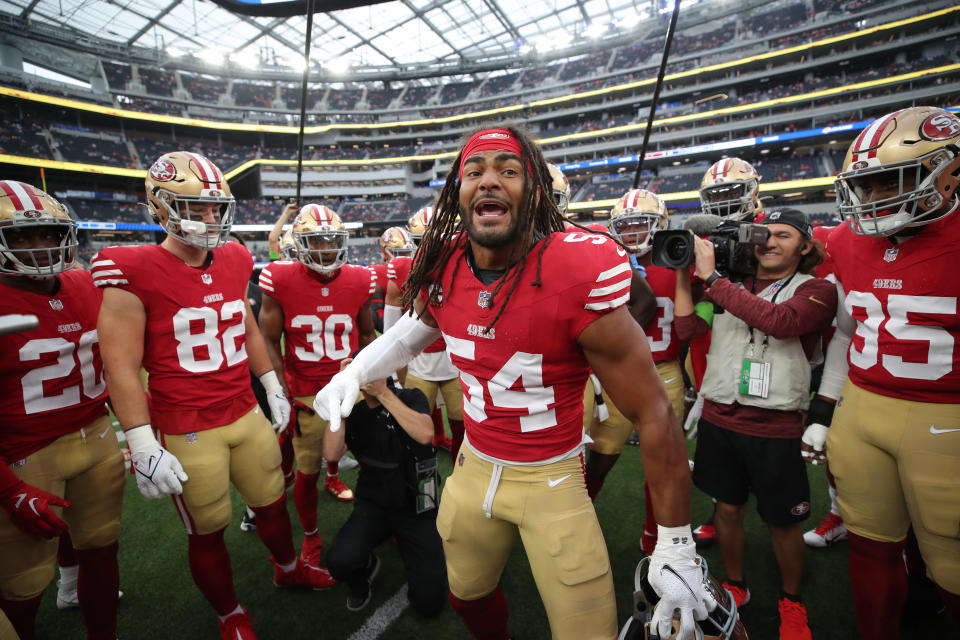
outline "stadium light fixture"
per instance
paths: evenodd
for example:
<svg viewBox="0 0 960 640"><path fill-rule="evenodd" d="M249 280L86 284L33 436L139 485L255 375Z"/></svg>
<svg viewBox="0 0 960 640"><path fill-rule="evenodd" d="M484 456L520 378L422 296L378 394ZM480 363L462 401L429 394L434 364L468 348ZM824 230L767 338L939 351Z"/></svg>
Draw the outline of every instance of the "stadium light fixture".
<svg viewBox="0 0 960 640"><path fill-rule="evenodd" d="M165 51L169 57L174 58L179 58L184 56L188 53L186 51L175 46L168 46Z"/></svg>
<svg viewBox="0 0 960 640"><path fill-rule="evenodd" d="M346 58L334 58L327 61L324 65L325 68L332 73L337 75L345 73L351 68L351 61Z"/></svg>
<svg viewBox="0 0 960 640"><path fill-rule="evenodd" d="M209 48L203 51L203 57L204 61L213 66L221 66L225 59L225 53L221 50L214 48Z"/></svg>
<svg viewBox="0 0 960 640"><path fill-rule="evenodd" d="M608 25L602 22L592 22L584 30L584 35L589 38L594 40L599 39L604 35L608 28Z"/></svg>
<svg viewBox="0 0 960 640"><path fill-rule="evenodd" d="M631 29L641 22L645 16L632 12L631 12L619 18L618 24L626 29Z"/></svg>

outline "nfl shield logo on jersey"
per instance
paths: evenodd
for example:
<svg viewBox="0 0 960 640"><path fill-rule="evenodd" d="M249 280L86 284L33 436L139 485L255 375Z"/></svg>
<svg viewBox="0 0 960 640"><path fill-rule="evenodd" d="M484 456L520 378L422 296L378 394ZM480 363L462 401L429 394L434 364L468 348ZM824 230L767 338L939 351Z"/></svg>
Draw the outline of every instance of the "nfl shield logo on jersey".
<svg viewBox="0 0 960 640"><path fill-rule="evenodd" d="M492 307L492 293L487 291L480 291L478 298L478 306L485 309Z"/></svg>
<svg viewBox="0 0 960 640"><path fill-rule="evenodd" d="M63 305L61 301L57 299L49 301L50 306L53 310L58 311L63 311Z"/></svg>
<svg viewBox="0 0 960 640"><path fill-rule="evenodd" d="M325 287L324 286L321 290L321 295L327 297L325 296L329 296L330 291L329 288Z"/></svg>
<svg viewBox="0 0 960 640"><path fill-rule="evenodd" d="M213 276L207 273L202 273L201 278L202 282L207 285L211 285L213 281L212 277Z"/></svg>
<svg viewBox="0 0 960 640"><path fill-rule="evenodd" d="M887 262L891 262L895 261L898 255L899 248L889 248L885 250L883 260Z"/></svg>

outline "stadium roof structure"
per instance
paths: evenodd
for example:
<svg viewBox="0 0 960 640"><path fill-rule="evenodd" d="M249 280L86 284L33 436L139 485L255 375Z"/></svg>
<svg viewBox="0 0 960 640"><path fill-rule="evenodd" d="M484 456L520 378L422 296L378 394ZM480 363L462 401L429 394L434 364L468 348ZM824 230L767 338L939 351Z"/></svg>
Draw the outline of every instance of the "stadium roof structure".
<svg viewBox="0 0 960 640"><path fill-rule="evenodd" d="M327 81L338 75L346 78L362 72L456 67L467 69L486 62L522 59L537 56L556 57L558 51L576 44L624 35L639 22L672 9L672 0L397 0L314 15L310 70L322 70ZM19 26L36 25L48 32L56 28L66 41L74 34L82 34L86 39L108 43L115 51L154 50L160 59L171 63L182 56L213 67L223 67L303 71L306 16L300 15L285 18L239 15L207 0L0 0L0 10L20 22ZM683 6L698 4L699 0L683 0ZM242 0L265 3L277 0Z"/></svg>

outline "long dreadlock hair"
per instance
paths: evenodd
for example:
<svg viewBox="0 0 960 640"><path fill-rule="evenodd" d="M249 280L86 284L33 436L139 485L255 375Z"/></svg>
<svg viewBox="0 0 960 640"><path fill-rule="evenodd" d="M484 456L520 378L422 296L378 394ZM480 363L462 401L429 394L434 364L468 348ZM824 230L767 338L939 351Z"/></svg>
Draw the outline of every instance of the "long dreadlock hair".
<svg viewBox="0 0 960 640"><path fill-rule="evenodd" d="M467 233L456 233L464 230L460 216L472 215L461 209L459 195L460 188L459 171L464 146L471 137L480 131L491 128L508 129L521 145L521 162L530 169L525 175L524 187L520 205L515 213L518 217L515 241L520 248L520 257L509 267L492 292L494 302L499 299L497 294L506 286L507 291L493 319L484 331L488 333L497 322L518 285L530 251L540 236L546 236L537 255L536 277L529 285L540 286L542 256L550 240L550 233L564 230L564 221L552 196L552 181L546 161L540 148L524 128L512 123L507 125L493 124L483 125L468 133L461 139L461 149L453 162L436 205L434 217L422 238L403 289L402 306L406 310L411 308L415 299L424 288L429 292L428 304L441 305L443 295L449 296L450 291L441 292L440 279L444 266L457 251L467 246ZM461 264L457 260L453 273L454 279Z"/></svg>

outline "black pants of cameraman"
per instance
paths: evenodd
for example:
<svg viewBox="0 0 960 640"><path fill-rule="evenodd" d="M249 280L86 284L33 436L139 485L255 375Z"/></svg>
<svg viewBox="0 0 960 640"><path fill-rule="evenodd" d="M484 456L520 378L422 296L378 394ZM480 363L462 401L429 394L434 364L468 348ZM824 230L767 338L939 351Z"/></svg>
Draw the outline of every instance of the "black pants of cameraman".
<svg viewBox="0 0 960 640"><path fill-rule="evenodd" d="M436 528L436 509L417 516L411 509L397 510L385 509L359 496L354 503L353 511L336 536L327 553L327 566L331 574L339 581L347 584L353 593L366 591L366 571L369 555L378 545L391 536L395 536L404 566L404 572L408 587L408 597L412 608L423 615L434 615L441 611L446 601L448 592L445 562L441 539Z"/></svg>

